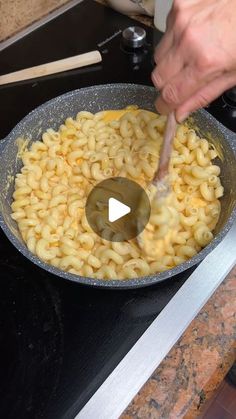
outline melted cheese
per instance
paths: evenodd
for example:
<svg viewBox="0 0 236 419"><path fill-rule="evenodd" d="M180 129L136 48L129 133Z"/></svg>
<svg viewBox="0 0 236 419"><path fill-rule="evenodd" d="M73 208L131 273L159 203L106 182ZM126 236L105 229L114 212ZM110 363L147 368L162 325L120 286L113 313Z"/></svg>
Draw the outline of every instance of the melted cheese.
<svg viewBox="0 0 236 419"><path fill-rule="evenodd" d="M206 206L207 204L207 202L206 202L200 198L194 197L193 196L190 202L192 206L193 207L198 208L202 208Z"/></svg>
<svg viewBox="0 0 236 419"><path fill-rule="evenodd" d="M143 109L136 109L136 107L128 107L128 108L117 110L109 110L104 112L104 116L103 118L104 122L108 122L116 120L118 120L124 115L128 112L132 112L134 115L139 113ZM156 116L155 112L145 111L153 115L154 116Z"/></svg>

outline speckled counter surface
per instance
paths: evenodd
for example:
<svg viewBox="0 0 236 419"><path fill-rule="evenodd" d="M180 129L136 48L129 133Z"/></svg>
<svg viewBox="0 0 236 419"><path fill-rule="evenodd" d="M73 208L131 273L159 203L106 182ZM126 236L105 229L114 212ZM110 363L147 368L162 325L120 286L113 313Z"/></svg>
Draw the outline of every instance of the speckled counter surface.
<svg viewBox="0 0 236 419"><path fill-rule="evenodd" d="M213 295L166 357L123 414L122 419L140 418L145 419L172 419L183 418L190 419L198 417L201 413L205 402L211 397L234 362L236 355L236 265L222 284Z"/></svg>
<svg viewBox="0 0 236 419"><path fill-rule="evenodd" d="M0 0L0 14L1 18L0 27L0 41L14 35L21 30L36 21L45 16L51 12L64 4L70 0Z"/></svg>

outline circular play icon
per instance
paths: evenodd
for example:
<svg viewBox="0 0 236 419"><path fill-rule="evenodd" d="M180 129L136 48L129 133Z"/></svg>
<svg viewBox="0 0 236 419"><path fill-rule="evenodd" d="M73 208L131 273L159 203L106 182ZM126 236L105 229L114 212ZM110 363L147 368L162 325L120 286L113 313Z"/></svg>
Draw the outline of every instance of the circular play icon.
<svg viewBox="0 0 236 419"><path fill-rule="evenodd" d="M88 197L85 208L87 220L94 232L104 239L111 241L120 242L132 239L142 232L149 220L150 214L150 203L147 195L143 188L135 182L123 177L115 177L102 181L93 188Z"/></svg>

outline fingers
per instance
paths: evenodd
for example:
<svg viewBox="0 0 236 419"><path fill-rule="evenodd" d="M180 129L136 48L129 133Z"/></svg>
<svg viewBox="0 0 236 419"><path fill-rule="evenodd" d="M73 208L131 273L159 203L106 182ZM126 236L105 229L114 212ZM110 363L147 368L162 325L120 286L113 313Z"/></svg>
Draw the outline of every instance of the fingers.
<svg viewBox="0 0 236 419"><path fill-rule="evenodd" d="M171 110L176 110L178 120L183 120L190 112L207 104L236 83L235 38L231 37L236 24L235 5L235 0L227 0L227 9L224 2L215 2L215 0L174 0L172 9L168 19L167 32L154 55L157 65L152 74L153 83L161 93L157 100L156 105L158 111L163 114L168 114ZM227 40L222 48L222 39Z"/></svg>
<svg viewBox="0 0 236 419"><path fill-rule="evenodd" d="M155 63L158 64L166 55L173 45L173 41L174 39L172 30L168 30L164 35L156 48L154 56Z"/></svg>
<svg viewBox="0 0 236 419"><path fill-rule="evenodd" d="M176 109L176 117L177 121L181 123L192 112L202 107L206 106L215 99L228 89L232 88L236 83L236 70L227 74L222 75L216 78L212 81L203 87L189 99L186 101Z"/></svg>
<svg viewBox="0 0 236 419"><path fill-rule="evenodd" d="M220 76L223 73L217 70L208 74L203 75L196 65L195 66L187 65L182 69L163 86L161 93L161 97L157 100L156 105L157 108L160 113L165 113L175 109L181 104L191 97L204 86Z"/></svg>
<svg viewBox="0 0 236 419"><path fill-rule="evenodd" d="M160 90L161 90L165 83L176 74L177 74L184 65L183 58L185 54L179 50L179 42L175 42L177 38L175 32L175 22L176 16L174 4L167 18L167 28L166 32L161 41L156 49L154 57L155 62L157 66L154 70L152 74L152 80L155 86Z"/></svg>
<svg viewBox="0 0 236 419"><path fill-rule="evenodd" d="M161 90L167 82L171 79L183 69L184 65L183 59L183 55L181 54L176 54L176 51L174 47L169 50L169 51L165 56L158 64L152 73L152 80L155 86L158 90Z"/></svg>
<svg viewBox="0 0 236 419"><path fill-rule="evenodd" d="M159 114L160 113L162 115L168 115L172 110L172 109L163 99L160 94L157 99L155 103L155 106Z"/></svg>

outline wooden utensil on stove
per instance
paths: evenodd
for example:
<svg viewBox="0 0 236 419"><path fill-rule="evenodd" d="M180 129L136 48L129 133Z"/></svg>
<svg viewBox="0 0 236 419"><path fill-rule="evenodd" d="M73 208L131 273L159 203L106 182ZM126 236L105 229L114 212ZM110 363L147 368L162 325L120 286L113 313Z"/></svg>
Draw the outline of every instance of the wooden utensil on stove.
<svg viewBox="0 0 236 419"><path fill-rule="evenodd" d="M87 53L81 54L67 58L48 63L43 64L14 72L0 76L0 85L22 81L37 78L70 70L97 63L102 61L101 55L99 51L95 50Z"/></svg>

